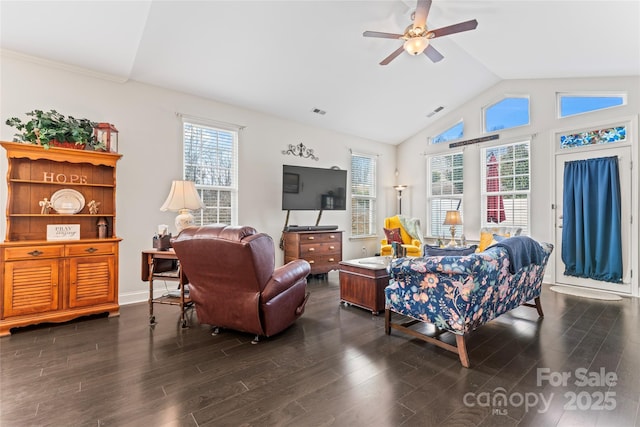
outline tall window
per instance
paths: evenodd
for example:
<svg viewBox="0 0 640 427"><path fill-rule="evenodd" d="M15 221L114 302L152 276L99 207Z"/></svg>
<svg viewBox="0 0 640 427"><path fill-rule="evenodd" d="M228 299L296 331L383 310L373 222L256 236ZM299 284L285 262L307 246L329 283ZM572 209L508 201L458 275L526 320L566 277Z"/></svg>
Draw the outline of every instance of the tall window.
<svg viewBox="0 0 640 427"><path fill-rule="evenodd" d="M376 156L370 155L352 153L351 162L351 195L352 199L351 210L352 221L351 230L352 237L366 237L376 235L376 175L377 161Z"/></svg>
<svg viewBox="0 0 640 427"><path fill-rule="evenodd" d="M197 189L206 207L198 212L193 212L196 224L201 225L213 223L222 223L232 225L237 224L237 154L238 132L209 126L183 120L184 180L194 181Z"/></svg>
<svg viewBox="0 0 640 427"><path fill-rule="evenodd" d="M522 227L522 234L529 234L530 165L529 141L525 141L506 145L487 147L483 149L483 161L482 170L484 171L482 187L482 226L499 226Z"/></svg>
<svg viewBox="0 0 640 427"><path fill-rule="evenodd" d="M462 213L462 205L464 185L463 176L463 152L452 154L428 157L427 210L429 216L428 220L429 226L429 235L433 237L445 237L450 236L450 226L443 225L447 210L458 210ZM456 236L459 237L463 234L463 226L456 227Z"/></svg>

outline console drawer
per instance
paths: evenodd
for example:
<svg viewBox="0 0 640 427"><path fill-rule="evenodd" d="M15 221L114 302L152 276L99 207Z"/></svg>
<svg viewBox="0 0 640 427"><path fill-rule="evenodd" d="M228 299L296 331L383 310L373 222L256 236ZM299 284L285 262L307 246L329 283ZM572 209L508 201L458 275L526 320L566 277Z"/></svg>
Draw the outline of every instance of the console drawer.
<svg viewBox="0 0 640 427"><path fill-rule="evenodd" d="M100 255L111 254L115 253L116 244L112 243L85 243L87 244L67 245L65 249L66 256L81 256Z"/></svg>
<svg viewBox="0 0 640 427"><path fill-rule="evenodd" d="M311 268L311 274L325 273L331 270L337 269L340 261L340 257L335 255L326 255L322 256L308 257L303 258L310 264Z"/></svg>
<svg viewBox="0 0 640 427"><path fill-rule="evenodd" d="M311 242L320 243L337 242L341 242L341 233L332 232L330 233L300 233L300 243L303 244Z"/></svg>
<svg viewBox="0 0 640 427"><path fill-rule="evenodd" d="M334 242L332 243L308 244L303 244L300 248L301 256L304 257L329 254L338 254L340 251L340 246Z"/></svg>
<svg viewBox="0 0 640 427"><path fill-rule="evenodd" d="M59 257L63 255L64 249L64 245L47 245L45 246L35 246L13 247L6 247L4 250L4 260L7 261L29 259L37 259Z"/></svg>

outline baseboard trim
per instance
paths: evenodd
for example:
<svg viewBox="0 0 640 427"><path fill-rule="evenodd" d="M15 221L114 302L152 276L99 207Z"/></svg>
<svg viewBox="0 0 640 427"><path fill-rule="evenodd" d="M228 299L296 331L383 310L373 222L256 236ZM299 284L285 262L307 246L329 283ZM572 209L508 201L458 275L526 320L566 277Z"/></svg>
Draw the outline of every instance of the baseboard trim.
<svg viewBox="0 0 640 427"><path fill-rule="evenodd" d="M145 291L140 291L124 293L119 294L119 298L118 303L121 305L126 305L144 302L148 302L149 296L148 290L143 290ZM167 292L165 289L154 289L154 298L160 297Z"/></svg>

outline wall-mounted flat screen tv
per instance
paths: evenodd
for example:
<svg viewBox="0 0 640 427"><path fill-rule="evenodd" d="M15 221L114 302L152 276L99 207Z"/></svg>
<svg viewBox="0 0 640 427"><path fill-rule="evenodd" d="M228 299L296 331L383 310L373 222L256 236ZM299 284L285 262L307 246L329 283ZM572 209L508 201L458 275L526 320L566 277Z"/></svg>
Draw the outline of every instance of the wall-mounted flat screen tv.
<svg viewBox="0 0 640 427"><path fill-rule="evenodd" d="M282 186L282 210L346 210L346 197L347 171L338 169L329 169L283 165Z"/></svg>

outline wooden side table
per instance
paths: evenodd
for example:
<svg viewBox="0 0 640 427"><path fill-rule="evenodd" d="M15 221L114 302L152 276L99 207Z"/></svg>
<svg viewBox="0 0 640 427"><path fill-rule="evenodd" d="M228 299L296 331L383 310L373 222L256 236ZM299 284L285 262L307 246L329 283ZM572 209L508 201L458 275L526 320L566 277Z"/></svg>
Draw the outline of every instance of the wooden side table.
<svg viewBox="0 0 640 427"><path fill-rule="evenodd" d="M149 282L149 321L152 326L156 323L153 308L154 304L166 304L179 306L181 311L181 325L184 329L189 326L185 314L186 310L192 306L192 302L189 296L185 296L185 285L188 284L188 280L179 266L179 261L175 253L172 249L164 251L152 249L142 251L141 276L142 280ZM179 296L165 295L154 299L154 280L174 281L179 283Z"/></svg>
<svg viewBox="0 0 640 427"><path fill-rule="evenodd" d="M340 298L342 302L355 305L369 310L376 315L385 309L385 301L384 288L389 284L389 275L387 268L389 261L389 257L371 257L339 262Z"/></svg>

